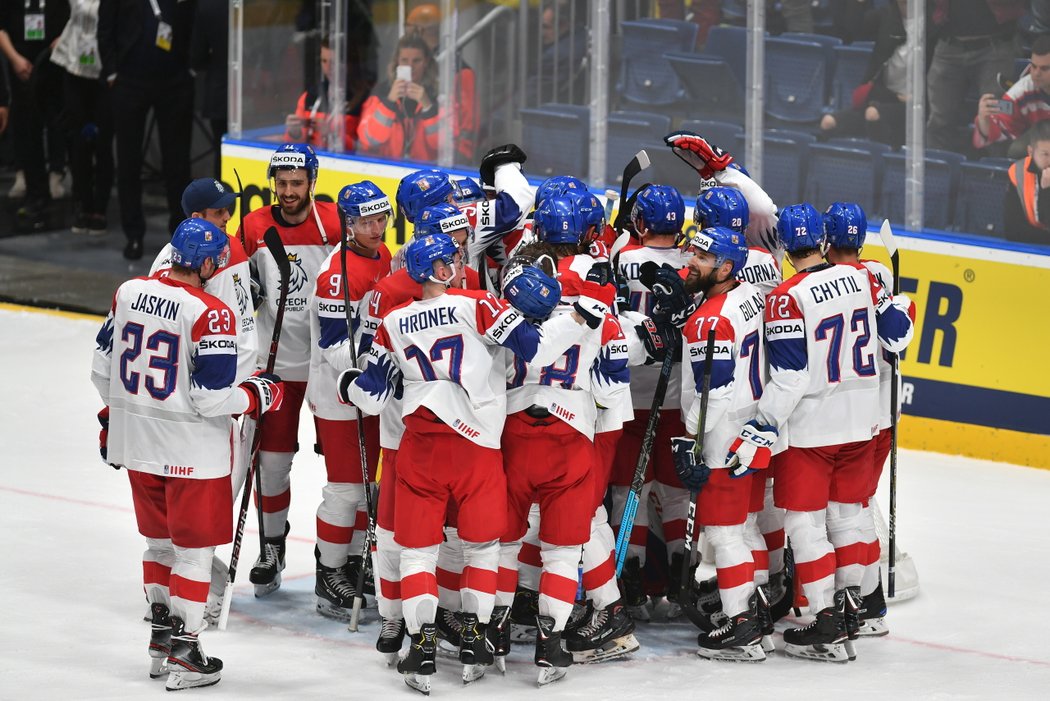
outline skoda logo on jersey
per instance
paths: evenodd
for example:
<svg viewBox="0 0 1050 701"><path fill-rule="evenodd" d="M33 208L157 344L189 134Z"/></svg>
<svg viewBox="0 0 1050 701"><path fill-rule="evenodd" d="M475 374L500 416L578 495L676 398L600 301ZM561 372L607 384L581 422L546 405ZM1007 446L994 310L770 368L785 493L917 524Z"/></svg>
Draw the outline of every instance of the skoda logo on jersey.
<svg viewBox="0 0 1050 701"><path fill-rule="evenodd" d="M383 197L372 201L360 204L358 208L362 217L377 213L386 212L391 211L391 206L387 197Z"/></svg>
<svg viewBox="0 0 1050 701"><path fill-rule="evenodd" d="M469 226L469 220L465 215L459 214L459 215L447 218L439 222L439 225L442 233L448 233Z"/></svg>
<svg viewBox="0 0 1050 701"><path fill-rule="evenodd" d="M307 275L298 254L289 254L287 255L291 268L288 290L289 294L296 292L304 288L307 282Z"/></svg>
<svg viewBox="0 0 1050 701"><path fill-rule="evenodd" d="M281 152L273 154L270 161L271 168L287 167L300 168L306 168L306 162L305 155L300 153Z"/></svg>

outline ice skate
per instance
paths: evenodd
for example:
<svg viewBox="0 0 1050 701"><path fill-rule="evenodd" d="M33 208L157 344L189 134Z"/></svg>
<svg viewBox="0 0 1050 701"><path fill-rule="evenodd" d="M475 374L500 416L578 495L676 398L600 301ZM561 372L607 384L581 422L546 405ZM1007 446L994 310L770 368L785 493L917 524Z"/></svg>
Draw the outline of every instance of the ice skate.
<svg viewBox="0 0 1050 701"><path fill-rule="evenodd" d="M755 592L757 615L757 620L762 635L761 642L761 646L764 652L767 656L775 652L775 647L772 636L775 631L770 610L769 597L768 591L766 585L758 585Z"/></svg>
<svg viewBox="0 0 1050 701"><path fill-rule="evenodd" d="M844 611L836 604L818 612L811 623L803 627L784 630L785 654L805 659L828 662L844 663L850 661L844 644L848 639L845 626Z"/></svg>
<svg viewBox="0 0 1050 701"><path fill-rule="evenodd" d="M560 679L566 675L567 669L573 662L573 656L564 650L561 645L562 633L553 631L554 620L551 616L536 615L537 633L534 662L540 669L537 681L539 686L544 686Z"/></svg>
<svg viewBox="0 0 1050 701"><path fill-rule="evenodd" d="M727 620L722 608L718 587L717 578L713 577L701 582L691 581L690 588L687 592L681 593L679 598L682 599L683 613L703 632L708 633L723 625Z"/></svg>
<svg viewBox="0 0 1050 701"><path fill-rule="evenodd" d="M479 622L476 614L466 612L462 617L461 642L459 657L460 661L463 665L462 675L463 683L468 684L479 679L485 674L486 668L492 665L494 661L494 647L487 635L488 624Z"/></svg>
<svg viewBox="0 0 1050 701"><path fill-rule="evenodd" d="M410 635L411 642L407 656L396 664L398 671L404 675L405 683L411 688L429 696L431 688L431 676L436 672L436 646L437 636L436 627L433 623L422 624L420 632Z"/></svg>
<svg viewBox="0 0 1050 701"><path fill-rule="evenodd" d="M250 582L255 585L255 597L260 598L266 596L278 589L281 584L281 572L285 567L286 538L290 528L288 523L285 524L284 535L277 537L270 537L264 538L263 549L249 575Z"/></svg>
<svg viewBox="0 0 1050 701"><path fill-rule="evenodd" d="M858 612L859 624L857 635L861 637L875 637L887 635L889 631L885 619L887 608L881 581L880 581L875 590L862 598Z"/></svg>
<svg viewBox="0 0 1050 701"><path fill-rule="evenodd" d="M592 610L590 617L584 624L575 629L564 634L565 648L571 653L575 663L592 663L601 662L622 657L639 649L640 645L633 633L634 624L621 602L617 602L605 608Z"/></svg>
<svg viewBox="0 0 1050 701"><path fill-rule="evenodd" d="M405 622L403 618L393 619L382 618L380 633L376 643L376 648L386 659L389 666L394 665L398 660L399 654L402 647L406 631Z"/></svg>
<svg viewBox="0 0 1050 701"><path fill-rule="evenodd" d="M344 567L327 567L321 564L318 558L316 565L316 576L315 593L317 597L316 609L322 616L344 622L350 622L356 592L354 582L350 580Z"/></svg>
<svg viewBox="0 0 1050 701"><path fill-rule="evenodd" d="M793 577L786 566L785 569L771 575L767 587L767 596L769 604L770 622L774 624L786 616L791 610L793 602L793 594L794 588Z"/></svg>
<svg viewBox="0 0 1050 701"><path fill-rule="evenodd" d="M527 644L535 643L536 637L535 618L538 613L538 592L532 590L519 588L515 593L510 613L511 628L510 633L512 643Z"/></svg>
<svg viewBox="0 0 1050 701"><path fill-rule="evenodd" d="M220 681L223 665L221 659L205 656L196 633L189 633L185 631L183 622L179 617L171 616L171 649L168 659L169 673L166 684L167 691L176 691L189 688L209 686L216 684Z"/></svg>
<svg viewBox="0 0 1050 701"><path fill-rule="evenodd" d="M625 560L621 576L621 584L620 588L623 595L623 602L633 619L648 622L650 618L650 612L646 606L648 599L643 588L642 566L638 557L629 557Z"/></svg>
<svg viewBox="0 0 1050 701"><path fill-rule="evenodd" d="M763 637L758 612L757 593L752 595L748 609L738 614L728 617L725 624L709 633L698 636L698 655L703 658L720 660L744 662L760 662L767 658L761 643Z"/></svg>
<svg viewBox="0 0 1050 701"><path fill-rule="evenodd" d="M150 608L151 612L151 636L148 650L151 660L150 679L159 679L167 677L168 673L167 659L170 653L171 643L171 624L169 607L162 603L153 603Z"/></svg>
<svg viewBox="0 0 1050 701"><path fill-rule="evenodd" d="M462 624L457 613L439 606L437 612L435 621L438 639L437 652L445 657L458 659L461 644Z"/></svg>
<svg viewBox="0 0 1050 701"><path fill-rule="evenodd" d="M511 626L510 619L510 608L506 606L495 606L487 630L487 634L493 649L494 665L501 674L506 674L506 657L509 653L511 644L510 633Z"/></svg>

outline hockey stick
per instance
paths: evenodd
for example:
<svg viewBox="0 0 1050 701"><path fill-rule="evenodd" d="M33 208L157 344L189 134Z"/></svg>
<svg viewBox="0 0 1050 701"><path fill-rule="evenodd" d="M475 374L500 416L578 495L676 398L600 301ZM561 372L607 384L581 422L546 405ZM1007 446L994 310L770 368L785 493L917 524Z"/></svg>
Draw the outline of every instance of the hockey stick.
<svg viewBox="0 0 1050 701"><path fill-rule="evenodd" d="M695 458L702 462L702 452L706 427L707 411L710 390L715 336L715 329L713 325L708 333L706 343L698 425L693 452ZM691 491L687 514L685 540L683 544L684 554L683 566L680 575L680 586L679 591L685 591L689 583L688 578L691 564L696 553L696 543L694 539L696 504L699 495L698 491Z"/></svg>
<svg viewBox="0 0 1050 701"><path fill-rule="evenodd" d="M363 423L364 414L355 406L357 417L357 434L368 525L362 555L362 563L356 584L356 592L348 630L357 633L361 609L364 603L364 588L366 569L366 564L371 557L371 548L374 541L376 516L371 493L367 456L366 441ZM349 242L345 212L340 211L340 261L342 281L342 292L352 366L358 367L358 355L354 337L347 276L346 251Z"/></svg>
<svg viewBox="0 0 1050 701"><path fill-rule="evenodd" d="M896 542L896 501L898 418L898 399L899 355L891 352L889 359L891 370L890 405L891 417L890 480L890 498L888 524L888 545L889 549L887 582L888 588L888 595L891 599L895 594ZM880 229L880 236L890 256L893 278L892 295L900 294L899 253L889 221L885 219Z"/></svg>
<svg viewBox="0 0 1050 701"><path fill-rule="evenodd" d="M226 584L223 596L218 626L218 630L226 630L231 604L233 590L251 495L253 477L259 501L258 507L260 538L264 537L262 525L261 480L259 469L259 453L261 442L264 413L257 420L249 456L249 471L244 484ZM275 227L269 227L264 234L263 239L279 270L280 288L276 317L265 369L265 373L272 373L275 366L282 328L291 271L291 267L283 243Z"/></svg>
<svg viewBox="0 0 1050 701"><path fill-rule="evenodd" d="M240 240L242 247L244 247L246 234L244 224L245 222L247 202L244 196L243 186L238 172L236 168L233 168L234 174L237 181L238 191L237 195L240 201L238 206L239 222L239 228Z"/></svg>
<svg viewBox="0 0 1050 701"><path fill-rule="evenodd" d="M615 553L616 557L616 576L620 577L626 556L632 530L640 500L640 494L644 485L645 472L652 452L661 407L663 403L672 369L675 354L669 350L664 356L639 455L629 492L627 496L619 530L617 534Z"/></svg>
<svg viewBox="0 0 1050 701"><path fill-rule="evenodd" d="M643 170L647 169L650 165L650 159L646 151L643 149L639 151L625 167L622 173L621 189L618 204L617 215L612 227L617 231L621 231L623 227L623 223L625 219L630 214L626 211L627 193L631 181L635 177Z"/></svg>

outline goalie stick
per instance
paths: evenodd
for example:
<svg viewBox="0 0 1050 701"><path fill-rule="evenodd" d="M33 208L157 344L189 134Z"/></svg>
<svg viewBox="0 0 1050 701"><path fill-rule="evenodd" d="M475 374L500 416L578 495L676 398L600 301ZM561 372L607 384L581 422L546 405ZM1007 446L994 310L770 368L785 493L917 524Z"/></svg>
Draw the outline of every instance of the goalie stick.
<svg viewBox="0 0 1050 701"><path fill-rule="evenodd" d="M259 453L261 442L264 414L257 419L249 456L249 468L244 485L227 578L218 624L218 630L226 630L231 604L233 589L246 522L253 482L257 493L261 496L261 476L259 470ZM263 238L267 248L273 257L278 268L280 279L280 289L274 326L265 369L265 373L272 373L276 362L289 287L291 267L284 245L275 227L270 226L265 232ZM260 499L258 509L260 540L264 537L262 508Z"/></svg>
<svg viewBox="0 0 1050 701"><path fill-rule="evenodd" d="M697 461L702 463L702 452L706 427L707 411L710 389L715 336L715 329L713 325L708 333L706 342L698 425L693 452ZM684 553L683 564L680 576L680 584L679 591L684 593L689 585L690 566L696 553L696 542L694 538L696 507L699 491L691 491L687 514L685 537L683 545Z"/></svg>
<svg viewBox="0 0 1050 701"><path fill-rule="evenodd" d="M896 554L896 492L898 428L898 400L899 356L895 353L890 353L889 358L891 370L890 404L891 416L890 480L890 497L888 527L888 544L889 550L887 580L888 597L892 599L895 595ZM900 294L899 253L889 221L885 219L880 229L880 236L889 254L893 276L892 295Z"/></svg>
<svg viewBox="0 0 1050 701"><path fill-rule="evenodd" d="M368 468L366 441L363 423L363 413L355 405L358 442L366 509L368 520L366 536L362 551L362 565L358 573L354 603L348 628L349 632L357 632L361 609L364 603L364 586L366 573L371 557L371 550L375 537L376 514L373 501ZM348 233L345 213L340 210L340 251L341 285L352 366L358 367L358 354L354 336L347 277L346 251L348 244Z"/></svg>

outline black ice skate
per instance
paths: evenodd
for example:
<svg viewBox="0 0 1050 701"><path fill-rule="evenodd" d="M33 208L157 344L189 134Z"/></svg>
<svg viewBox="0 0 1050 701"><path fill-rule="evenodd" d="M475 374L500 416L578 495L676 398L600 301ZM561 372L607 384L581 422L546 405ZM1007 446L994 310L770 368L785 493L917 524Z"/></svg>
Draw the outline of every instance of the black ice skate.
<svg viewBox="0 0 1050 701"><path fill-rule="evenodd" d="M511 644L511 632L510 607L504 606L496 606L493 610L487 632L487 636L492 646L495 666L501 673L506 674L506 657L509 653Z"/></svg>
<svg viewBox="0 0 1050 701"><path fill-rule="evenodd" d="M596 663L618 658L638 650L641 646L633 634L635 626L622 603L618 601L602 609L592 609L589 617L582 625L571 631L567 631L563 637L566 649L571 653L575 663Z"/></svg>
<svg viewBox="0 0 1050 701"><path fill-rule="evenodd" d="M836 597L837 603L818 612L812 622L803 627L784 630L785 652L789 655L811 660L842 663L848 662L849 658L845 646L848 639L845 624L845 617L843 608L844 598Z"/></svg>
<svg viewBox="0 0 1050 701"><path fill-rule="evenodd" d="M317 597L316 610L323 616L344 622L350 622L356 592L355 587L356 580L350 580L346 567L327 567L321 564L317 550L315 548L316 566L316 574L315 593Z"/></svg>
<svg viewBox="0 0 1050 701"><path fill-rule="evenodd" d="M537 615L536 619L537 633L534 662L540 669L537 681L539 686L544 686L560 679L566 675L566 670L573 662L573 656L562 648L562 631L553 632L554 620L551 616Z"/></svg>
<svg viewBox="0 0 1050 701"><path fill-rule="evenodd" d="M705 633L709 633L724 624L727 619L723 611L716 576L700 582L691 579L689 590L680 594L682 602L682 611L697 627Z"/></svg>
<svg viewBox="0 0 1050 701"><path fill-rule="evenodd" d="M206 657L196 634L186 632L183 620L176 616L171 616L171 648L168 660L169 673L166 684L167 691L175 691L189 688L210 686L219 683L223 666L221 659Z"/></svg>
<svg viewBox="0 0 1050 701"><path fill-rule="evenodd" d="M761 644L762 634L758 611L758 596L756 591L749 601L749 609L728 618L725 624L709 633L701 634L698 638L699 649L698 654L702 658L744 662L758 662L766 660L766 655Z"/></svg>
<svg viewBox="0 0 1050 701"><path fill-rule="evenodd" d="M355 556L351 555L344 566L345 573L348 579L356 589L362 565L365 565L365 573L363 591L366 595L375 596L374 578L370 558L367 562L360 556Z"/></svg>
<svg viewBox="0 0 1050 701"><path fill-rule="evenodd" d="M276 537L267 537L263 539L263 549L249 575L249 579L255 586L255 597L263 597L277 590L281 584L281 572L285 567L286 538L290 527L286 521L284 535Z"/></svg>
<svg viewBox="0 0 1050 701"><path fill-rule="evenodd" d="M770 575L769 582L767 586L767 595L771 622L774 624L790 613L794 602L794 584L791 571L785 566L785 569Z"/></svg>
<svg viewBox="0 0 1050 701"><path fill-rule="evenodd" d="M459 657L460 661L463 665L462 678L464 684L468 684L482 677L485 673L487 667L492 665L494 661L494 647L487 635L488 624L479 622L476 614L465 612L462 616L461 643Z"/></svg>
<svg viewBox="0 0 1050 701"><path fill-rule="evenodd" d="M762 635L761 644L763 650L767 656L775 652L775 646L772 637L774 630L774 626L770 609L768 589L765 585L760 585L756 587L755 594L758 624Z"/></svg>
<svg viewBox="0 0 1050 701"><path fill-rule="evenodd" d="M435 623L437 629L438 643L437 652L444 656L458 659L461 644L462 624L458 613L439 606L437 610Z"/></svg>
<svg viewBox="0 0 1050 701"><path fill-rule="evenodd" d="M406 629L405 622L403 618L393 619L383 618L378 639L375 648L386 657L388 665L396 664L404 640Z"/></svg>
<svg viewBox="0 0 1050 701"><path fill-rule="evenodd" d="M880 576L880 580L875 590L862 598L858 613L859 622L858 635L862 637L874 637L887 635L889 631L885 619L887 608Z"/></svg>
<svg viewBox="0 0 1050 701"><path fill-rule="evenodd" d="M151 614L151 634L149 646L149 655L151 659L150 674L150 679L160 679L168 676L167 659L170 653L171 641L171 624L169 607L162 603L152 603L150 608Z"/></svg>
<svg viewBox="0 0 1050 701"><path fill-rule="evenodd" d="M534 643L536 639L535 619L538 614L538 591L520 588L516 590L510 613L511 629L510 633L512 642L517 643Z"/></svg>
<svg viewBox="0 0 1050 701"><path fill-rule="evenodd" d="M411 688L429 696L431 687L431 676L436 672L436 659L437 637L436 627L433 623L422 624L420 632L410 635L410 646L407 656L396 664L398 671L404 675L405 683Z"/></svg>
<svg viewBox="0 0 1050 701"><path fill-rule="evenodd" d="M623 602L631 616L636 620L646 621L650 620L649 610L646 606L648 599L644 591L642 569L639 558L630 556L625 559L621 575L620 589L623 594Z"/></svg>

